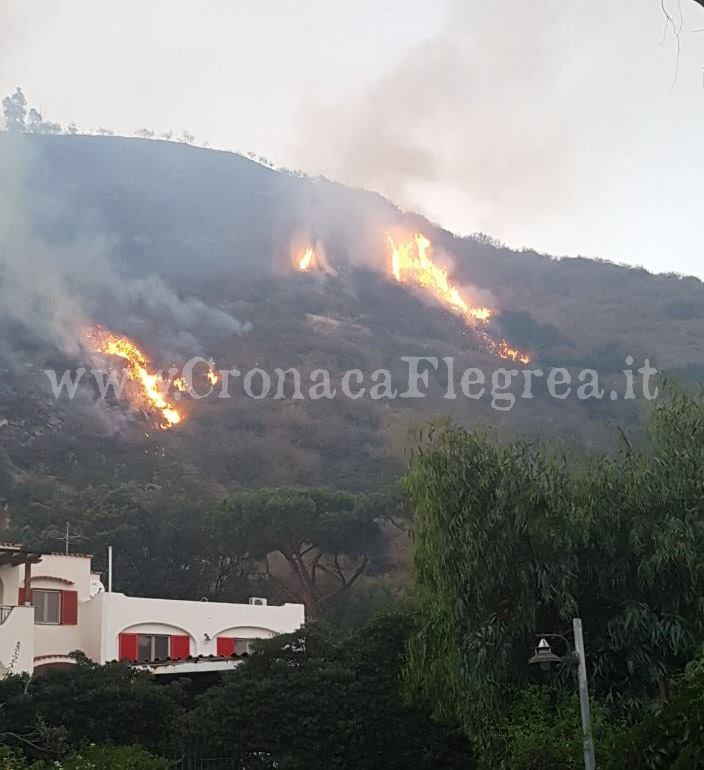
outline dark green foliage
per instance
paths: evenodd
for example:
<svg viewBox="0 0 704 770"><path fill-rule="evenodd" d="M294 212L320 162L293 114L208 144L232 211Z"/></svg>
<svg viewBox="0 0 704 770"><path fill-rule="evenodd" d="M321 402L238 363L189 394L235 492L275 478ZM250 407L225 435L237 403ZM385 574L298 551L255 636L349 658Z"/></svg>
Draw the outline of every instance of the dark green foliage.
<svg viewBox="0 0 704 770"><path fill-rule="evenodd" d="M77 664L66 670L50 670L28 682L24 677L12 676L0 680L3 743L25 751L31 756L59 754L65 746L79 746L87 742L125 744L137 743L146 748L156 750L171 745L177 736L181 694L177 685L156 687L149 676L117 663L100 666L93 664L81 655L77 655Z"/></svg>
<svg viewBox="0 0 704 770"><path fill-rule="evenodd" d="M169 763L165 760L152 755L140 747L135 746L90 745L59 759L47 761L39 760L30 764L19 754L0 747L0 762L3 770L167 770Z"/></svg>
<svg viewBox="0 0 704 770"><path fill-rule="evenodd" d="M86 487L80 492L52 489L45 499L31 500L24 512L24 525L4 534L3 538L26 543L51 551L60 546L65 521L71 521L72 550L95 553L95 567L103 569L107 544L114 546L115 589L134 595L195 599L205 596L221 600L242 601L253 595L304 602L310 612L319 613L329 599L349 590L363 574L380 574L386 571L386 540L381 522L401 520L408 515L400 483L369 494L312 488L284 488L240 491L228 496L224 503L216 501L213 492L190 478L169 475L159 484ZM288 569L271 571L267 556L278 552Z"/></svg>
<svg viewBox="0 0 704 770"><path fill-rule="evenodd" d="M487 752L496 741L494 725L517 692L537 676L526 664L537 631L569 633L571 617L583 617L592 693L616 707L616 713L635 715L657 696L666 697L671 680L695 654L704 637L704 563L700 557L704 550L704 398L691 399L676 391L652 412L648 446L640 452L626 444L617 458L595 458L575 468L543 448L517 444L501 445L483 435L447 426L431 434L414 457L408 484L415 508L414 555L416 591L425 623L410 647L409 682L432 699L439 713L455 716Z"/></svg>
<svg viewBox="0 0 704 770"><path fill-rule="evenodd" d="M129 594L170 598L198 598L211 592L211 586L218 578L217 552L210 532L204 525L207 512L216 504L212 493L202 485L173 471L157 484L124 484L114 488L107 486L87 486L78 493L56 488L44 499L38 498L28 503L23 512L23 526L3 536L51 551L60 548L65 521L69 521L75 539L71 544L71 551L95 553L95 568L104 570L106 545L114 545L116 588ZM234 567L229 576L232 582L236 581Z"/></svg>
<svg viewBox="0 0 704 770"><path fill-rule="evenodd" d="M617 742L611 763L606 766L608 770L689 770L704 766L704 666L699 658L690 665L670 700L649 711L641 721L621 735Z"/></svg>
<svg viewBox="0 0 704 770"><path fill-rule="evenodd" d="M552 686L530 686L516 693L514 701L509 705L498 727L503 742L500 763L489 756L484 764L487 770L561 770L581 770L584 766L582 728L577 694ZM599 749L597 753L597 766L602 767L614 757L613 742L620 734L620 727L614 726L605 708L595 700L592 705L592 718L594 739Z"/></svg>
<svg viewBox="0 0 704 770"><path fill-rule="evenodd" d="M38 766L32 765L30 770L48 770L56 768L60 770L167 770L170 766L167 760L154 756L139 746L122 746L97 745L85 747L61 760L60 765L42 763Z"/></svg>
<svg viewBox="0 0 704 770"><path fill-rule="evenodd" d="M30 680L13 676L0 681L0 748L31 760L60 761L65 768L84 768L78 760L96 762L98 767L155 768L163 766L140 754L133 743L156 754L176 758L191 755L195 746L200 757L227 757L243 768L282 768L310 770L356 767L365 770L384 768L404 770L471 768L470 745L456 729L433 722L428 705L417 699L407 704L400 693L400 674L404 658L404 647L414 623L408 613L381 616L352 634L340 634L320 625L309 626L296 633L261 642L260 651L193 701L185 698L181 685L159 683L153 678L117 664L94 666L79 655L77 666ZM92 743L114 744L123 748L91 747Z"/></svg>
<svg viewBox="0 0 704 770"><path fill-rule="evenodd" d="M261 645L261 654L250 659L240 670L226 677L221 687L211 689L202 698L193 718L196 731L208 732L214 751L239 758L245 768L272 767L306 770L328 770L353 767L371 770L382 768L463 768L472 767L468 744L453 730L433 722L423 702L403 703L399 690L404 645L412 625L407 615L382 616L350 636L336 639L328 632L314 624L298 634L279 637Z"/></svg>
<svg viewBox="0 0 704 770"><path fill-rule="evenodd" d="M380 494L371 498L364 495L325 489L274 488L238 491L227 497L223 505L213 516L213 525L225 550L237 550L256 560L266 560L267 573L271 575L268 558L269 554L279 554L287 564L288 579L280 582L287 593L295 600L305 604L309 613L318 614L326 601L351 587L363 573L382 557L385 543L379 521L387 512L388 499ZM388 515L396 513L393 507Z"/></svg>
<svg viewBox="0 0 704 770"><path fill-rule="evenodd" d="M423 448L413 463L408 483L415 508L414 535L414 561L416 590L424 625L411 648L411 678L437 703L440 713L455 714L464 720L472 734L492 725L502 705L502 693L529 679L526 660L534 642L536 627L560 629L576 608L569 580L575 569L572 540L580 535L568 523L573 510L557 492L568 483L564 466L557 461L547 459L523 445L499 445L482 435L444 428L429 437L433 443L427 451Z"/></svg>

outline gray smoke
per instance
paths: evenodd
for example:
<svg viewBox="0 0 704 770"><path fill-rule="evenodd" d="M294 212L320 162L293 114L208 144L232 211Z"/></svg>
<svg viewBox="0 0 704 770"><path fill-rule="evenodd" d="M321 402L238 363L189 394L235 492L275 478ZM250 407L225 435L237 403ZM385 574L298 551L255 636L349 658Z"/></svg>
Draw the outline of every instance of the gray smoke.
<svg viewBox="0 0 704 770"><path fill-rule="evenodd" d="M38 165L27 142L18 141L12 152L0 152L0 324L4 357L17 362L25 359L24 352L28 340L72 357L86 353L83 343L86 329L98 322L125 334L142 331L152 345L157 345L165 355L209 355L204 349L201 335L237 335L247 332L252 325L234 318L225 308L208 305L197 297L177 292L159 275L131 277L118 268L120 257L119 246L107 235L96 234L95 227L72 233L70 237L48 237L35 222L42 217L61 222L61 211L53 210L62 202L33 199L32 176Z"/></svg>
<svg viewBox="0 0 704 770"><path fill-rule="evenodd" d="M549 248L566 242L588 253L608 241L614 247L610 255L618 258L621 244L630 240L629 255L642 238L644 249L652 248L641 234L651 221L643 212L665 204L656 191L666 172L674 179L688 180L687 159L700 150L678 147L690 129L682 118L683 104L701 99L701 37L692 33L699 10L694 3L664 2L678 20L683 15L679 81L673 90L678 48L670 28L662 38L665 19L659 0L625 0L616 4L603 0L587 3L576 0L542 0L530 4L509 0L446 0L446 18L441 30L415 46L362 92L341 94L335 104L303 104L296 162L309 170L383 193L408 209L420 211L463 233L483 231L517 244ZM681 190L681 213L668 210L669 215L691 222L690 194ZM630 223L603 215L606 206L639 216Z"/></svg>

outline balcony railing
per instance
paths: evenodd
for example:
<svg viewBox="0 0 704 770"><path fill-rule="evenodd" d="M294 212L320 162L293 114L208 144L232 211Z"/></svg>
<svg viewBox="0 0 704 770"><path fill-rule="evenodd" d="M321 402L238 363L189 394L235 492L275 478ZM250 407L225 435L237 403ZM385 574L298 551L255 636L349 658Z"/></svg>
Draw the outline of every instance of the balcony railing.
<svg viewBox="0 0 704 770"><path fill-rule="evenodd" d="M0 605L0 626L4 623L12 612L13 608L12 606L6 606Z"/></svg>

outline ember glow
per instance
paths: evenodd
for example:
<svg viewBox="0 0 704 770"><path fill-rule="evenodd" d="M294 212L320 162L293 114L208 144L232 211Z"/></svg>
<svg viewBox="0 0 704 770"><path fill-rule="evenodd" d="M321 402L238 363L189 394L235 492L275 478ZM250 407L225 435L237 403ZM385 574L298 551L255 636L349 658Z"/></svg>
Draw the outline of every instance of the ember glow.
<svg viewBox="0 0 704 770"><path fill-rule="evenodd" d="M311 247L307 247L298 261L298 270L305 272L310 270L314 267L316 262L315 257L315 250Z"/></svg>
<svg viewBox="0 0 704 770"><path fill-rule="evenodd" d="M182 422L182 417L174 405L169 402L164 395L167 391L167 383L160 372L151 372L149 360L133 341L126 337L98 328L88 331L87 338L102 355L118 357L124 361L129 379L134 383L135 387L129 390L128 397L136 407L158 414L160 419L159 426L164 429L170 428Z"/></svg>
<svg viewBox="0 0 704 770"><path fill-rule="evenodd" d="M483 327L488 324L494 313L491 308L471 304L463 295L460 289L452 284L445 268L434 263L430 255L431 242L421 234L416 233L411 240L397 244L391 235L386 236L391 252L391 270L395 279L401 283L414 285L430 293L443 305L463 317L466 323L475 330L489 349L500 358L527 364L530 360L527 354L513 347L504 339L496 340Z"/></svg>

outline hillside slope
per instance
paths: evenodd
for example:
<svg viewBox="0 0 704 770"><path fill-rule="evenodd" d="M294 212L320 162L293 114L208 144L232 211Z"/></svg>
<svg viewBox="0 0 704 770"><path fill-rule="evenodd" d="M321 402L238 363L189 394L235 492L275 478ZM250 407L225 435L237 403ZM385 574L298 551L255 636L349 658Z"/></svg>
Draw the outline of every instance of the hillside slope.
<svg viewBox="0 0 704 770"><path fill-rule="evenodd" d="M490 331L530 351L536 366L592 367L614 382L630 354L640 366L645 358L666 372L697 377L704 372L704 288L699 279L651 275L645 271L587 259L559 260L530 251L514 252L483 238L459 238L369 192L275 171L233 154L147 140L83 136L0 136L0 190L6 207L0 218L0 431L2 471L6 497L26 480L50 477L67 486L152 479L167 467L184 467L215 486L312 482L368 489L401 472L408 428L446 413L466 424L482 421L519 436L556 436L579 448L602 446L615 421L638 433L643 402L554 400L541 390L532 401L518 400L511 411L492 410L489 400L443 399L444 373L433 375L427 399L371 400L209 399L184 404L188 418L176 430L156 431L147 416L130 412L121 402L98 403L94 390L81 388L75 400L53 400L43 368L83 365L81 335L86 323L102 325L136 339L159 367L197 355L214 358L219 367L329 369L334 376L354 367L368 373L385 366L403 381L403 355L454 356L457 368L503 366L458 317L391 279L386 231L423 232L451 262L452 277L500 310ZM299 273L291 266L294 247L313 242L326 252L332 273Z"/></svg>

